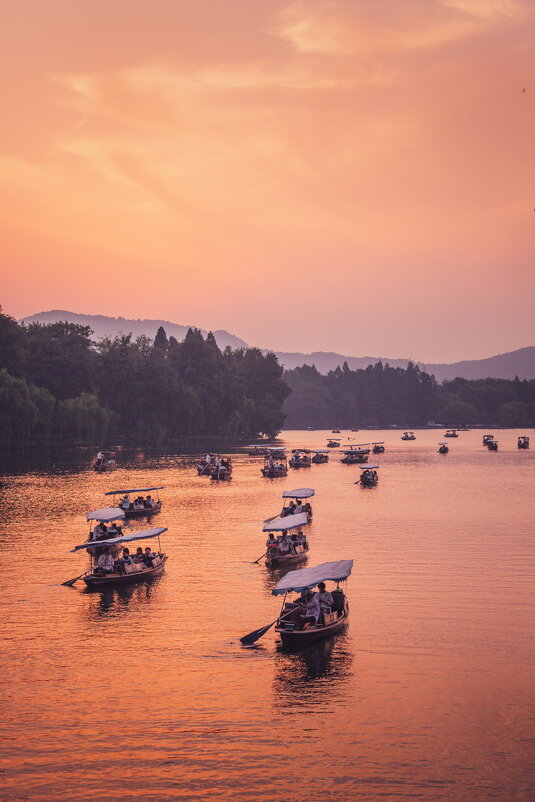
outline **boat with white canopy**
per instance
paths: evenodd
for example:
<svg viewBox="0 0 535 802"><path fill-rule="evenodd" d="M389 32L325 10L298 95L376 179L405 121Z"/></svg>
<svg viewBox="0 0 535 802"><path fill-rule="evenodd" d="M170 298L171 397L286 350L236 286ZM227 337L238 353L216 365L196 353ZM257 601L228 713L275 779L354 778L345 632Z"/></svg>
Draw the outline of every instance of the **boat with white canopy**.
<svg viewBox="0 0 535 802"><path fill-rule="evenodd" d="M498 451L498 441L493 438L492 440L488 440L486 444L488 449L489 450Z"/></svg>
<svg viewBox="0 0 535 802"><path fill-rule="evenodd" d="M110 507L87 512L86 519L91 525L88 540L74 547L71 551L76 552L84 549L90 554L90 564L88 569L75 580L82 578L88 587L101 587L149 577L161 573L168 557L161 552L160 536L168 528L156 528L125 534L115 522L124 519L126 513L117 507ZM125 553L119 558L118 545L133 541L150 539L158 537L158 554L148 551L127 559ZM108 567L104 569L98 565L100 556L105 553L108 555ZM64 584L74 584L74 579ZM92 523L97 523L93 529Z"/></svg>
<svg viewBox="0 0 535 802"><path fill-rule="evenodd" d="M217 480L222 481L232 479L232 461L230 457L223 457L217 456L214 461L209 470L209 473L211 480Z"/></svg>
<svg viewBox="0 0 535 802"><path fill-rule="evenodd" d="M333 435L334 434L338 434L341 433L341 430L338 428L336 428L332 430Z"/></svg>
<svg viewBox="0 0 535 802"><path fill-rule="evenodd" d="M377 471L380 466L378 465L368 465L364 467L359 468L362 472L360 478L360 485L367 487L371 487L376 485L378 481L378 476Z"/></svg>
<svg viewBox="0 0 535 802"><path fill-rule="evenodd" d="M266 565L272 568L282 568L286 566L295 564L303 560L308 554L309 546L306 535L301 531L309 522L307 514L303 512L284 517L278 517L271 521L264 524L263 531L269 533L270 537L266 543ZM274 537L276 532L279 537Z"/></svg>
<svg viewBox="0 0 535 802"><path fill-rule="evenodd" d="M374 454L384 453L385 451L384 441L380 441L378 442L371 443L372 447L373 446L372 450Z"/></svg>
<svg viewBox="0 0 535 802"><path fill-rule="evenodd" d="M489 445L487 444L494 439L494 436L491 434L486 434L484 435L483 436L483 445L485 446Z"/></svg>
<svg viewBox="0 0 535 802"><path fill-rule="evenodd" d="M284 646L299 648L308 646L341 630L347 621L349 613L349 606L346 595L339 584L347 580L352 570L353 560L338 560L303 569L291 571L278 581L272 592L273 595L284 595L282 606L274 629L279 635ZM334 582L337 586L330 592L319 589L315 594L312 589L325 582ZM301 593L301 598L295 601L288 600L288 594Z"/></svg>
<svg viewBox="0 0 535 802"><path fill-rule="evenodd" d="M271 447L266 450L266 454L264 458L264 464L261 470L262 475L267 478L276 478L286 476L288 471L288 467L285 447Z"/></svg>
<svg viewBox="0 0 535 802"><path fill-rule="evenodd" d="M289 466L296 469L306 467L311 467L311 462L310 451L307 449L293 449L291 457L289 461Z"/></svg>
<svg viewBox="0 0 535 802"><path fill-rule="evenodd" d="M443 454L447 454L449 451L449 447L447 443L445 442L441 442L440 441L439 446L437 453Z"/></svg>
<svg viewBox="0 0 535 802"><path fill-rule="evenodd" d="M329 438L327 442L327 447L330 448L338 448L340 445L341 439L339 438Z"/></svg>
<svg viewBox="0 0 535 802"><path fill-rule="evenodd" d="M312 498L315 494L315 490L312 488L297 488L292 490L283 491L282 496L283 499L290 499L290 503L288 505L284 505L280 514L282 518L291 515L299 514L303 512L306 513L309 521L311 520L313 515L312 508L309 502L302 504L302 500Z"/></svg>
<svg viewBox="0 0 535 802"><path fill-rule="evenodd" d="M405 431L401 437L402 440L407 441L411 440L415 440L416 438L413 431Z"/></svg>
<svg viewBox="0 0 535 802"><path fill-rule="evenodd" d="M114 502L117 495L122 496L116 505L119 509L123 510L126 518L148 516L153 515L161 511L162 502L159 496L159 490L163 490L164 486L155 486L120 490L108 491L105 495L114 497ZM148 493L146 499L140 496L131 500L129 495L135 493ZM153 499L150 493L156 491L158 496Z"/></svg>
<svg viewBox="0 0 535 802"><path fill-rule="evenodd" d="M445 432L444 437L451 438L456 438L459 436L456 429L449 429Z"/></svg>
<svg viewBox="0 0 535 802"><path fill-rule="evenodd" d="M369 443L365 444L358 444L352 445L347 449L340 451L345 455L340 461L345 464L354 464L367 462L369 457L370 450Z"/></svg>
<svg viewBox="0 0 535 802"><path fill-rule="evenodd" d="M312 462L316 464L323 464L329 462L329 449L322 449L318 450L312 450L311 453L315 456L312 456Z"/></svg>

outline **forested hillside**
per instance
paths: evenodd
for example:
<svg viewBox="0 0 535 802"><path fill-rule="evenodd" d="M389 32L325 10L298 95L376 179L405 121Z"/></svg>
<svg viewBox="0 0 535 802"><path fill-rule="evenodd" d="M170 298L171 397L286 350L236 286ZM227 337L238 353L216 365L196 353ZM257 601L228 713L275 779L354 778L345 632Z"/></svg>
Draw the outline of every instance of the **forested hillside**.
<svg viewBox="0 0 535 802"><path fill-rule="evenodd" d="M143 336L134 339L129 335L93 342L90 327L64 322L22 325L0 312L0 432L3 445L60 439L93 444L104 444L112 439L134 444L158 444L186 435L253 436L260 434L275 436L283 425L282 403L290 391L282 379L283 371L274 354L263 354L259 349L247 348L220 351L212 334L204 338L199 330L190 329L181 343L160 328L154 340Z"/></svg>
<svg viewBox="0 0 535 802"><path fill-rule="evenodd" d="M378 363L365 369L350 370L347 364L325 375L321 374L312 366L304 366L285 372L284 378L292 390L284 405L287 428L331 428L335 425L347 428L355 426L418 426L433 422L454 425L479 423L506 426L535 426L535 380L471 379L457 378L439 385L434 378L410 362L406 369Z"/></svg>

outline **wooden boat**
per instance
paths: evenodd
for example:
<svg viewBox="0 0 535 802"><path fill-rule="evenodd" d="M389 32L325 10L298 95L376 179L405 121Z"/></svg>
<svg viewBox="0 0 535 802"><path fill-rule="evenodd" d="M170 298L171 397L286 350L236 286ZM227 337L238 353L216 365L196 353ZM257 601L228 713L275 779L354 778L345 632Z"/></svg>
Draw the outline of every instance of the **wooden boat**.
<svg viewBox="0 0 535 802"><path fill-rule="evenodd" d="M360 479L360 483L362 486L369 487L375 486L378 482L378 476L377 471L380 466L378 465L369 465L364 468L360 468L362 472Z"/></svg>
<svg viewBox="0 0 535 802"><path fill-rule="evenodd" d="M341 433L341 430L338 428L336 428L332 430L333 435L334 434L338 434Z"/></svg>
<svg viewBox="0 0 535 802"><path fill-rule="evenodd" d="M116 506L124 512L126 518L151 516L160 512L162 506L162 502L158 495L157 499L152 499L151 496L141 500L135 499L132 502L129 497L130 494L163 490L164 486L150 487L111 491L104 494L114 496L114 502L116 501L115 496L119 495L124 497L117 502Z"/></svg>
<svg viewBox="0 0 535 802"><path fill-rule="evenodd" d="M490 450L498 451L498 441L493 439L487 442L487 448Z"/></svg>
<svg viewBox="0 0 535 802"><path fill-rule="evenodd" d="M292 449L292 455L289 461L289 466L296 469L301 468L311 467L311 461L310 452L306 449Z"/></svg>
<svg viewBox="0 0 535 802"><path fill-rule="evenodd" d="M93 470L99 473L108 472L114 471L117 467L117 463L115 459L116 452L112 451L108 452L99 452L96 461L93 466Z"/></svg>
<svg viewBox="0 0 535 802"><path fill-rule="evenodd" d="M529 442L530 438L527 436L520 436L519 435L517 444L519 449L529 449Z"/></svg>
<svg viewBox="0 0 535 802"><path fill-rule="evenodd" d="M445 432L444 437L451 438L456 438L459 436L456 429L450 429Z"/></svg>
<svg viewBox="0 0 535 802"><path fill-rule="evenodd" d="M162 573L168 556L161 551L160 536L168 529L164 527L149 529L130 534L121 533L117 536L110 536L110 529L105 536L95 535L97 528L90 532L90 536L87 541L74 547L71 551L76 552L84 549L90 554L90 564L88 569L81 577L88 588L102 588L135 581L139 581ZM158 537L158 554L151 553L151 565L141 562L130 565L124 565L124 570L119 569L119 560L115 560L114 572L109 573L101 573L97 566L98 558L106 546L110 549L113 557L118 556L118 546L134 541L151 539ZM88 513L86 517L88 521L96 521L100 525L124 518L124 512L116 508L105 508Z"/></svg>
<svg viewBox="0 0 535 802"><path fill-rule="evenodd" d="M268 449L268 453L264 456L264 464L261 470L262 475L267 478L275 478L287 476L288 466L284 447L274 447Z"/></svg>
<svg viewBox="0 0 535 802"><path fill-rule="evenodd" d="M353 560L340 560L289 572L280 580L272 591L272 595L284 595L282 606L274 629L281 638L283 646L297 649L306 647L317 641L338 633L346 624L349 614L349 606L346 595L340 587L340 583L346 581L351 573ZM305 623L302 629L300 614L303 609L301 604L287 600L288 594L311 590L321 582L336 582L336 589L332 590L333 604L329 612L322 612L317 623Z"/></svg>
<svg viewBox="0 0 535 802"><path fill-rule="evenodd" d="M312 508L309 502L304 505L301 504L301 500L312 498L315 494L315 490L311 488L298 488L282 492L282 499L290 499L290 503L288 506L284 505L279 516L282 518L292 515L300 514L302 512L306 513L309 522L312 518L313 514ZM297 503L297 511L293 504L294 499ZM302 509L298 509L301 505Z"/></svg>
<svg viewBox="0 0 535 802"><path fill-rule="evenodd" d="M295 529L294 534L291 538L291 551L280 553L280 540L273 540L273 546L267 545L265 563L268 567L280 569L297 564L307 557L309 549L309 545L305 534L301 530L310 522L306 513L300 513L284 517L279 517L265 524L263 528L263 532L274 533L283 533L282 537L286 536Z"/></svg>
<svg viewBox="0 0 535 802"><path fill-rule="evenodd" d="M359 428L355 427L351 427L350 431L353 432L358 432L359 430Z"/></svg>
<svg viewBox="0 0 535 802"><path fill-rule="evenodd" d="M202 457L200 461L197 466L197 474L204 476L210 476L210 471L214 464L219 455L214 453L209 453Z"/></svg>
<svg viewBox="0 0 535 802"><path fill-rule="evenodd" d="M311 459L312 463L317 464L323 464L329 462L329 453L328 448L324 450L312 450L313 455Z"/></svg>
<svg viewBox="0 0 535 802"><path fill-rule="evenodd" d="M484 435L483 436L483 445L486 446L487 446L490 441L493 441L494 437L492 434L486 434Z"/></svg>
<svg viewBox="0 0 535 802"><path fill-rule="evenodd" d="M340 445L340 439L337 439L329 438L327 442L327 447L330 448L338 448Z"/></svg>
<svg viewBox="0 0 535 802"><path fill-rule="evenodd" d="M447 444L448 443L442 442L440 443L439 444L438 453L442 454L446 454L449 452L449 448Z"/></svg>
<svg viewBox="0 0 535 802"><path fill-rule="evenodd" d="M372 450L374 454L384 453L385 452L384 441L378 441L380 442L375 442L371 444L374 448Z"/></svg>
<svg viewBox="0 0 535 802"><path fill-rule="evenodd" d="M227 458L223 458L218 461L217 459L210 468L210 476L211 480L221 480L219 481L230 480L232 477L232 461L228 456Z"/></svg>
<svg viewBox="0 0 535 802"><path fill-rule="evenodd" d="M367 462L369 458L370 449L365 447L370 444L359 444L357 445L351 446L346 450L342 450L344 457L340 460L344 464L358 464Z"/></svg>
<svg viewBox="0 0 535 802"><path fill-rule="evenodd" d="M411 431L405 431L401 437L401 439L406 441L411 440L415 440L416 438L413 432Z"/></svg>

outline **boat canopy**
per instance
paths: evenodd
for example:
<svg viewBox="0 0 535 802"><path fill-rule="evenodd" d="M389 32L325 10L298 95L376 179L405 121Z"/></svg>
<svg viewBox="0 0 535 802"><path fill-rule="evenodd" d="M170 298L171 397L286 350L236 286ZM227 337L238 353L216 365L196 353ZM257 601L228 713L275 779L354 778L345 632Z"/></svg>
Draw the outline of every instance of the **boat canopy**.
<svg viewBox="0 0 535 802"><path fill-rule="evenodd" d="M362 466L359 466L362 471L376 470L381 467L378 465L366 465Z"/></svg>
<svg viewBox="0 0 535 802"><path fill-rule="evenodd" d="M330 449L315 449L311 451L313 452L311 453L320 454L328 454L330 453Z"/></svg>
<svg viewBox="0 0 535 802"><path fill-rule="evenodd" d="M127 494L131 493L152 491L157 490L164 489L164 486L157 487L146 487L130 489L110 491L106 492L105 495Z"/></svg>
<svg viewBox="0 0 535 802"><path fill-rule="evenodd" d="M282 498L288 498L297 499L308 498L314 496L315 490L311 488L296 488L298 489L283 491Z"/></svg>
<svg viewBox="0 0 535 802"><path fill-rule="evenodd" d="M376 441L372 443L370 444L372 445L383 445L385 441Z"/></svg>
<svg viewBox="0 0 535 802"><path fill-rule="evenodd" d="M439 441L439 445L446 445L448 444L444 441L440 442Z"/></svg>
<svg viewBox="0 0 535 802"><path fill-rule="evenodd" d="M340 453L349 454L368 454L370 450L371 449L361 448L352 448L348 450L340 450Z"/></svg>
<svg viewBox="0 0 535 802"><path fill-rule="evenodd" d="M290 591L299 592L305 589L314 587L320 582L328 580L335 581L344 581L351 573L353 564L353 560L340 560L325 563L312 567L295 570L288 573L280 580L272 591L272 595L281 595Z"/></svg>
<svg viewBox="0 0 535 802"><path fill-rule="evenodd" d="M299 528L308 524L308 517L306 513L299 513L297 514L289 515L282 518L278 517L273 521L264 525L263 530L265 532L284 532L295 528Z"/></svg>
<svg viewBox="0 0 535 802"><path fill-rule="evenodd" d="M273 447L269 446L265 449L271 452L283 452L287 449L286 448L285 446L281 446Z"/></svg>
<svg viewBox="0 0 535 802"><path fill-rule="evenodd" d="M121 519L125 517L124 511L116 507L108 507L89 512L86 514L86 521L109 522Z"/></svg>
<svg viewBox="0 0 535 802"><path fill-rule="evenodd" d="M124 535L114 538L98 540L92 540L76 546L70 552L75 552L81 549L91 548L95 548L108 545L116 545L127 542L143 539L147 539L156 537L167 531L167 527L161 528L162 527L139 531L131 534Z"/></svg>

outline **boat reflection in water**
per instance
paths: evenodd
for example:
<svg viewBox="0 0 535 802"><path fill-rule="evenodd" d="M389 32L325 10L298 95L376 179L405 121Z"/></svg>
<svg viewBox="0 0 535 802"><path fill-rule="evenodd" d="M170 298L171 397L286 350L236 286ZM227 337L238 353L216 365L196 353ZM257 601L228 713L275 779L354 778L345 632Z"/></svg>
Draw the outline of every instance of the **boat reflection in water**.
<svg viewBox="0 0 535 802"><path fill-rule="evenodd" d="M354 654L354 645L350 647L348 634L345 632L338 636L324 639L301 651L291 651L280 645L275 652L276 671L273 680L273 707L280 713L291 715L308 712L311 708L323 703L327 693L331 705L338 696L342 697L345 688L353 674L352 666Z"/></svg>
<svg viewBox="0 0 535 802"><path fill-rule="evenodd" d="M86 588L83 592L83 596L88 596L90 600L88 605L85 609L85 617L91 621L106 617L120 617L135 608L137 613L143 610L143 606L153 602L157 594L157 587L162 579L160 575L145 578L141 583L118 585L104 589Z"/></svg>

